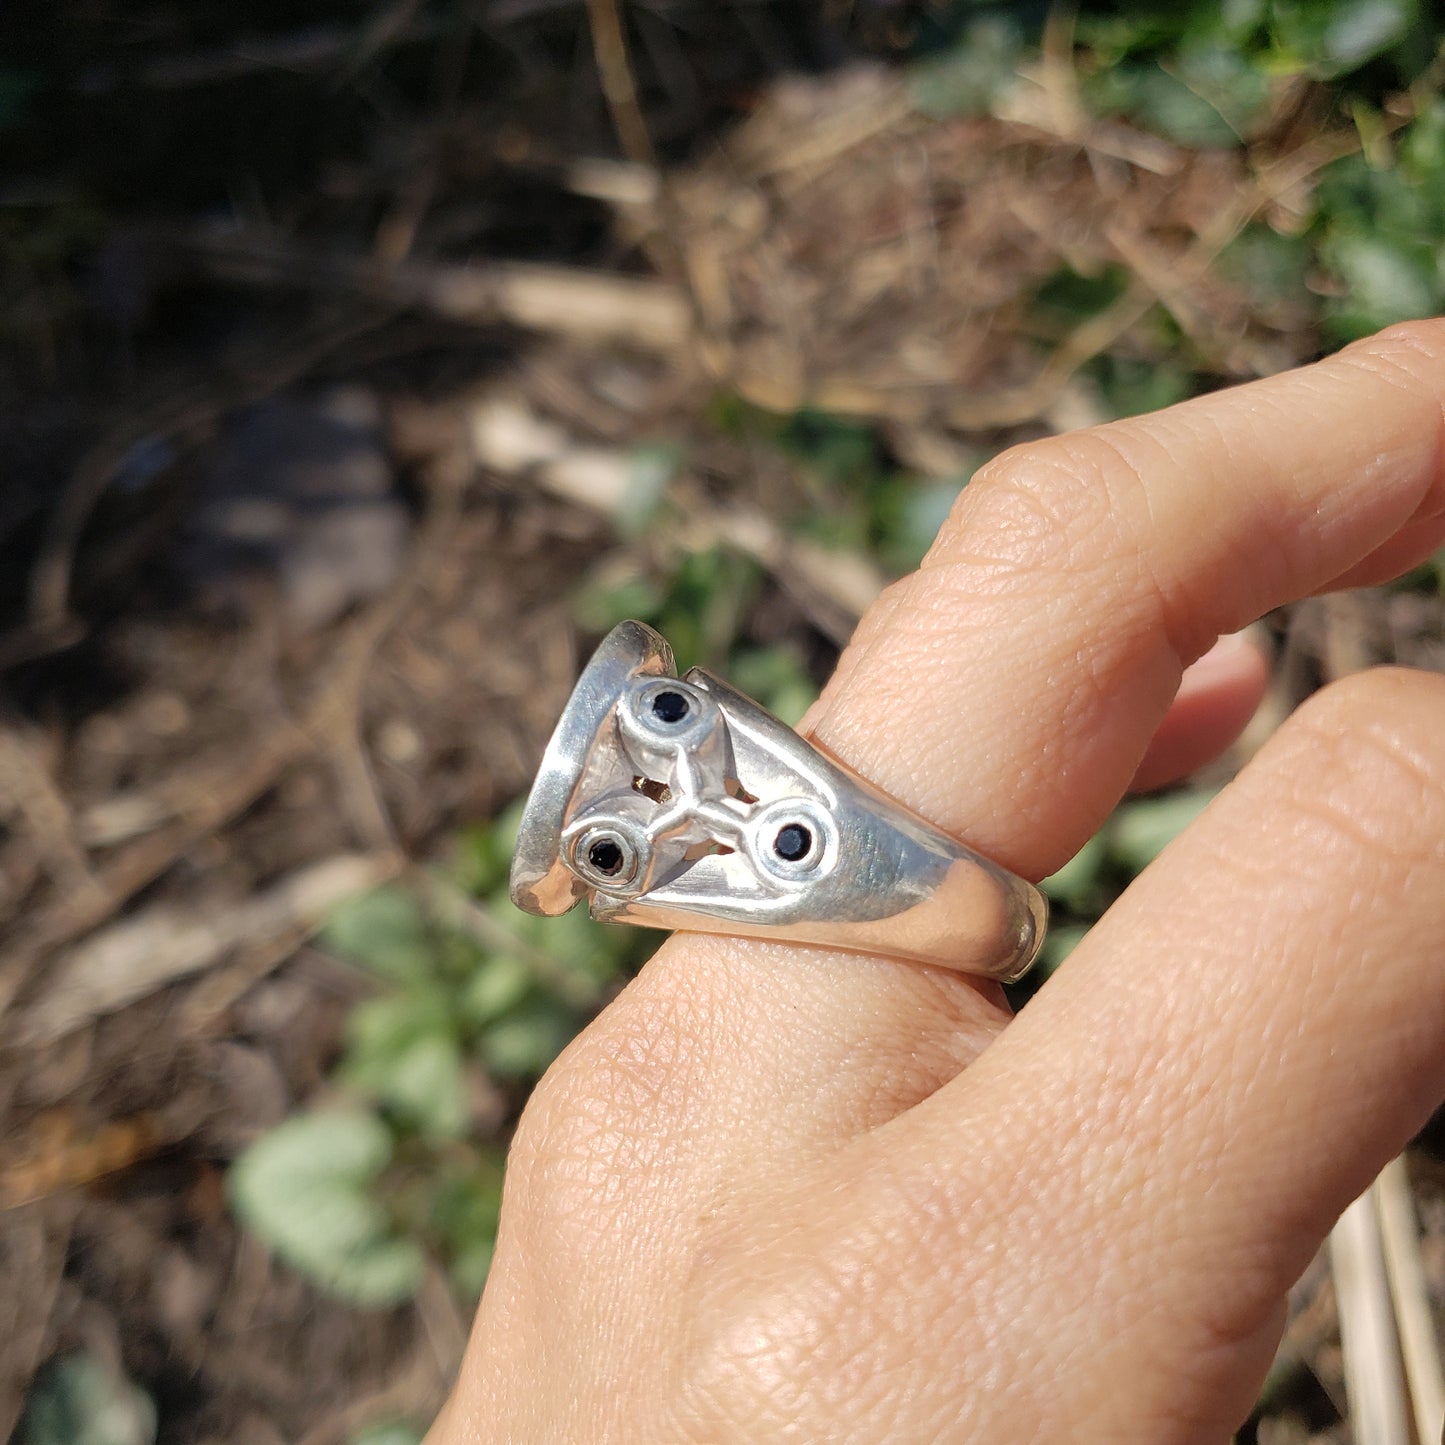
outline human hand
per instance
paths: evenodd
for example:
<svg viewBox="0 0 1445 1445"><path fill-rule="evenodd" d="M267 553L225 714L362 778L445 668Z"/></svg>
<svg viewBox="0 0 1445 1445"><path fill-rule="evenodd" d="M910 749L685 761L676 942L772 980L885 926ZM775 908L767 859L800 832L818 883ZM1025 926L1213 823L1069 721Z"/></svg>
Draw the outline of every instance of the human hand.
<svg viewBox="0 0 1445 1445"><path fill-rule="evenodd" d="M1280 1335L1285 1295L1342 1210L1445 1098L1445 679L1388 669L1338 682L1301 708L1235 781L1126 893L1015 1022L995 987L887 958L679 934L547 1073L523 1116L512 1150L497 1253L459 1384L430 1442L951 1441L1220 1442L1247 1415ZM1007 868L1037 879L1069 859L1131 784L1183 771L1223 745L1259 694L1262 670L1238 650L1217 652L1177 701L1184 667L1268 609L1327 588L1383 582L1425 558L1445 540L1445 322L1401 325L1316 366L1139 418L1006 452L971 482L925 564L870 610L811 720L810 732L856 771Z"/></svg>

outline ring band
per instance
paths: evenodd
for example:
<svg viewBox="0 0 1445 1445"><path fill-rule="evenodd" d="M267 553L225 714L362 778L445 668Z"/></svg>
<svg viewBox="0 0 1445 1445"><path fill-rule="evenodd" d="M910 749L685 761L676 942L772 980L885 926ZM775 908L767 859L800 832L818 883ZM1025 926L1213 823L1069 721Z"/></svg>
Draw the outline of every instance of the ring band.
<svg viewBox="0 0 1445 1445"><path fill-rule="evenodd" d="M643 623L627 621L612 629L587 665L550 740L522 816L511 876L511 899L529 913L557 916L589 894L592 916L604 921L797 942L879 953L1009 982L1020 978L1036 959L1046 927L1046 900L1032 885L967 848L886 796L723 681L697 667L679 679L668 643Z"/></svg>

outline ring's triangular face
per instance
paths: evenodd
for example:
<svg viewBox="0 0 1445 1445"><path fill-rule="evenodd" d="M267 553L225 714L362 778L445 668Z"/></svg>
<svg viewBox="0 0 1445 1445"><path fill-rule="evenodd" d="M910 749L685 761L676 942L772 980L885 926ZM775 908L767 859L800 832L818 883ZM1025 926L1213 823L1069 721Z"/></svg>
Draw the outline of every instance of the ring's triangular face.
<svg viewBox="0 0 1445 1445"><path fill-rule="evenodd" d="M1035 955L1044 924L1043 900L1035 890L874 790L744 695L699 668L679 679L667 643L643 624L625 621L611 632L588 664L552 737L524 811L511 878L511 896L519 907L537 914L561 914L589 894L594 917L613 921L788 939L877 951L996 977L1013 978Z"/></svg>
<svg viewBox="0 0 1445 1445"><path fill-rule="evenodd" d="M545 751L536 780L524 808L511 875L511 897L518 907L538 915L564 914L590 891L588 885L568 868L560 856L562 831L588 768L599 732L610 725L617 699L629 683L646 676L674 676L674 657L666 641L643 623L628 620L615 627L602 642L579 679Z"/></svg>

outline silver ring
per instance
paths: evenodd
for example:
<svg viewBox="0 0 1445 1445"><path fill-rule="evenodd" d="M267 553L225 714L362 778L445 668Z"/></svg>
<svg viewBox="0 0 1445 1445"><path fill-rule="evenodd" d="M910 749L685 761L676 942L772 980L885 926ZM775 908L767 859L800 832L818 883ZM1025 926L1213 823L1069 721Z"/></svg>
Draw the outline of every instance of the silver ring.
<svg viewBox="0 0 1445 1445"><path fill-rule="evenodd" d="M551 738L522 817L511 875L511 898L528 913L557 916L588 896L593 917L609 922L791 941L884 954L1007 982L1020 978L1036 959L1046 927L1046 900L1033 886L946 835L813 746L749 698L701 668L678 678L669 645L648 626L630 620L614 628L588 663Z"/></svg>

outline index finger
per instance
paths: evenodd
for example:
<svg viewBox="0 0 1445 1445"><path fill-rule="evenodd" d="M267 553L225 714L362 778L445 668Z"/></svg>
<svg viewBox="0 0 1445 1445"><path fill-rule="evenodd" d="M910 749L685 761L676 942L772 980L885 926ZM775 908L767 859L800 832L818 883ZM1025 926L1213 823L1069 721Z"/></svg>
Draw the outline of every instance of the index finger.
<svg viewBox="0 0 1445 1445"><path fill-rule="evenodd" d="M1441 475L1445 323L1431 321L1398 326L1312 366L1133 419L1024 446L995 459L972 480L921 569L893 588L865 620L811 720L817 738L872 781L987 854L1030 876L1046 874L1072 854L1123 793L1179 684L1182 670L1216 641L1283 603L1345 581L1362 584L1393 576L1431 553L1445 536L1445 484Z"/></svg>

